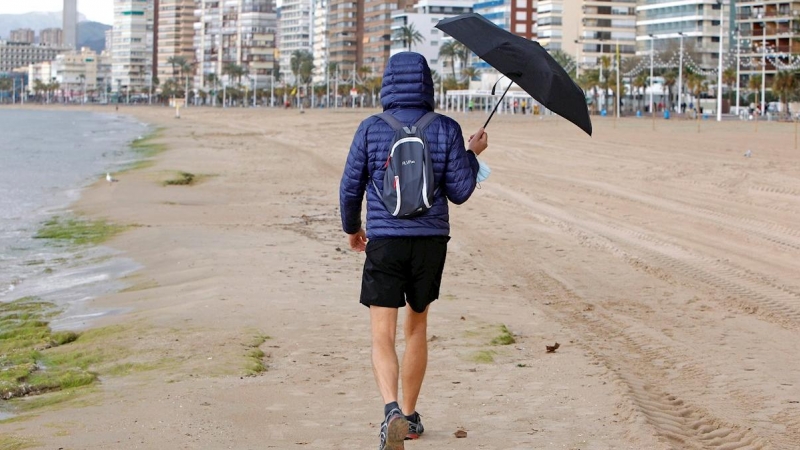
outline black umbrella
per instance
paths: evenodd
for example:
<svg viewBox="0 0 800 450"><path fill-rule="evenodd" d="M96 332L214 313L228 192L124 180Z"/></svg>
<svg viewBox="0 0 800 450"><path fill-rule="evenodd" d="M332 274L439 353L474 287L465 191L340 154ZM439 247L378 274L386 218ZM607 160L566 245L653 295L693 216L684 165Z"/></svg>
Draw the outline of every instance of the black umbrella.
<svg viewBox="0 0 800 450"><path fill-rule="evenodd" d="M479 14L469 13L442 20L435 26L463 44L483 60L505 75L548 109L558 114L576 125L591 136L592 128L584 93L574 82L564 69L536 42L513 34L502 29Z"/></svg>

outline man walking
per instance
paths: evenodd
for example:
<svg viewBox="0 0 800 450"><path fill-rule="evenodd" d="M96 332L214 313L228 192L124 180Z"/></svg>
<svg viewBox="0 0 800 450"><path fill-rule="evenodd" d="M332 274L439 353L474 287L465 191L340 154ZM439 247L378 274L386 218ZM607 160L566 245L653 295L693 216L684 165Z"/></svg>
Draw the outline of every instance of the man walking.
<svg viewBox="0 0 800 450"><path fill-rule="evenodd" d="M384 420L381 427L379 450L404 450L404 439L417 439L424 431L416 406L427 364L427 317L429 304L438 298L449 238L449 222L448 201L458 204L465 202L475 189L479 166L476 156L487 148L488 137L482 128L472 136L466 149L459 124L445 116L437 116L425 129L424 135L433 167L434 194L429 210L412 218L397 218L387 209L380 196L395 131L385 120L372 116L361 123L353 139L340 187L340 201L343 229L353 250L366 253L360 302L369 307L372 339L372 366L377 385L384 402ZM404 52L390 58L384 74L381 96L384 111L409 128L434 108L434 87L430 70L424 57L418 53ZM402 361L402 380L395 344L398 310L408 304L404 328L406 348ZM361 209L365 190L367 194L367 232L362 228ZM402 406L398 402L399 380L403 389Z"/></svg>

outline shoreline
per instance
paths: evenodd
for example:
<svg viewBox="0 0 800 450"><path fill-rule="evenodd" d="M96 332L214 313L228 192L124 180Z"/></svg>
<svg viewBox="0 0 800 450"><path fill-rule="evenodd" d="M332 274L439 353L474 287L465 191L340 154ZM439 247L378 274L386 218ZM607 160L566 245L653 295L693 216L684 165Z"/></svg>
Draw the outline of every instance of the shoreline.
<svg viewBox="0 0 800 450"><path fill-rule="evenodd" d="M697 144L692 123L670 123L652 139L639 134L650 122L621 121L618 131L601 119L594 140L567 133L568 125L551 121L519 130L520 118L507 118L494 124L487 157L494 174L465 206L452 208L453 233L441 298L434 303L430 321L431 362L419 405L429 431L408 449L495 448L667 449L671 425L687 443L703 442L681 421L710 424L754 442L786 443L748 414L766 409L774 421L788 420L792 406L779 403L798 390L792 386L777 392L771 383L751 384L761 376L788 382L792 370L759 359L786 355L797 329L779 327L763 308L748 315L724 297L729 288L714 280L739 267L770 275L791 290L795 236L791 233L800 186L790 181L800 167L787 130L759 136L752 160L720 139ZM369 367L368 320L357 296L362 257L346 250L336 206L338 181L354 127L367 111L351 112L187 109L177 121L169 108L132 107L119 111L166 127L158 141L168 147L153 166L119 175L120 183L90 187L75 206L91 217L141 224L107 243L142 264L125 291L91 301L97 307L132 308L127 314L100 319L97 328L111 330L101 344L125 352L95 391L23 420L2 424L3 432L49 447L82 448L293 448L362 448L376 444L380 404ZM765 338L746 343L764 369L755 372L734 370L742 356L734 351L750 339L743 329ZM193 186L163 186L163 182L182 170L203 177ZM744 132L724 123L706 133L738 133L739 145L750 145ZM517 341L507 347L490 344L504 325ZM770 287L747 275L745 288L771 295ZM458 117L467 133L484 116ZM754 407L746 388L758 391L763 409ZM266 371L251 377L256 361L263 361ZM457 428L469 431L466 441L452 437ZM562 348L546 355L544 347L558 341ZM750 194L770 200L747 204ZM711 376L716 372L731 374L724 381Z"/></svg>

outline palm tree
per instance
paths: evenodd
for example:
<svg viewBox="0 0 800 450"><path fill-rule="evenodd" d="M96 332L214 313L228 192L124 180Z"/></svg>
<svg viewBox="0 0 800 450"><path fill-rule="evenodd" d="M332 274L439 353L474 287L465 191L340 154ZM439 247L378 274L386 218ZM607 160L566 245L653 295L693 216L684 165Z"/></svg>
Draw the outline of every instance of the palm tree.
<svg viewBox="0 0 800 450"><path fill-rule="evenodd" d="M608 93L610 85L610 78L611 56L603 56L600 61L601 65L601 69L602 81L600 82L600 86L603 90L604 94L604 109L608 112L608 103L609 97Z"/></svg>
<svg viewBox="0 0 800 450"><path fill-rule="evenodd" d="M186 58L179 56L172 56L167 59L167 63L172 66L172 74L173 78L177 75L176 68L182 68L187 62Z"/></svg>
<svg viewBox="0 0 800 450"><path fill-rule="evenodd" d="M413 23L404 26L398 29L396 33L396 38L402 40L407 48L409 52L412 51L412 45L417 44L424 42L425 38L415 27Z"/></svg>
<svg viewBox="0 0 800 450"><path fill-rule="evenodd" d="M789 71L778 71L774 79L772 89L779 97L779 101L785 105L785 110L788 114L788 103L790 98L797 90L800 85L794 73Z"/></svg>
<svg viewBox="0 0 800 450"><path fill-rule="evenodd" d="M447 42L441 45L439 51L438 56L445 59L450 61L450 65L452 70L452 76L455 80L456 75L455 70L455 60L456 56L455 41L450 41L452 42Z"/></svg>
<svg viewBox="0 0 800 450"><path fill-rule="evenodd" d="M590 69L581 74L579 81L580 87L586 91L592 90L592 108L594 114L597 110L598 96L597 86L599 82L599 70L595 69Z"/></svg>
<svg viewBox="0 0 800 450"><path fill-rule="evenodd" d="M453 50L456 58L460 61L462 70L467 67L467 63L469 59L471 52L465 45L460 42L456 41L453 45L454 45Z"/></svg>
<svg viewBox="0 0 800 450"><path fill-rule="evenodd" d="M33 88L35 96L39 97L43 91L44 93L47 89L47 88L46 84L42 82L43 81L39 79L35 79L33 82Z"/></svg>
<svg viewBox="0 0 800 450"><path fill-rule="evenodd" d="M471 66L469 66L462 69L462 74L465 79L463 83L463 88L468 90L470 81L476 80L479 76L481 72L480 70Z"/></svg>
<svg viewBox="0 0 800 450"><path fill-rule="evenodd" d="M576 75L576 65L575 60L572 56L560 49L556 49L549 52L551 57L566 71L567 71L571 78L575 79Z"/></svg>
<svg viewBox="0 0 800 450"><path fill-rule="evenodd" d="M666 89L667 96L666 105L667 110L672 110L672 89L677 81L677 75L674 70L670 70L663 74L664 80L664 86Z"/></svg>
<svg viewBox="0 0 800 450"><path fill-rule="evenodd" d="M734 95L734 91L730 88L736 83L736 78L737 72L735 67L729 67L723 71L723 78L722 76L723 84L729 88L729 99Z"/></svg>
<svg viewBox="0 0 800 450"><path fill-rule="evenodd" d="M633 79L633 87L636 88L636 92L638 99L638 106L637 110L640 111L643 109L642 105L644 97L644 89L647 85L647 80L648 76L645 72L641 72Z"/></svg>
<svg viewBox="0 0 800 450"><path fill-rule="evenodd" d="M298 101L300 97L299 85L305 85L310 82L313 72L313 55L309 52L305 50L297 50L291 53L290 68L295 80L295 89Z"/></svg>
<svg viewBox="0 0 800 450"><path fill-rule="evenodd" d="M0 92L4 92L11 91L13 88L14 83L12 78L6 77L2 77L4 78L0 78Z"/></svg>
<svg viewBox="0 0 800 450"><path fill-rule="evenodd" d="M749 77L748 85L748 89L754 94L755 94L760 90L761 86L761 75L753 75ZM759 103L756 99L754 95L754 103L758 104Z"/></svg>
<svg viewBox="0 0 800 450"><path fill-rule="evenodd" d="M688 88L691 93L695 98L695 106L699 114L700 109L699 100L700 100L700 96L706 87L706 83L705 76L698 73L693 72L689 72L687 76L687 81L686 83Z"/></svg>
<svg viewBox="0 0 800 450"><path fill-rule="evenodd" d="M230 77L235 80L237 84L241 84L241 78L246 74L246 70L241 66L234 63L227 63L223 68L223 74L227 74Z"/></svg>

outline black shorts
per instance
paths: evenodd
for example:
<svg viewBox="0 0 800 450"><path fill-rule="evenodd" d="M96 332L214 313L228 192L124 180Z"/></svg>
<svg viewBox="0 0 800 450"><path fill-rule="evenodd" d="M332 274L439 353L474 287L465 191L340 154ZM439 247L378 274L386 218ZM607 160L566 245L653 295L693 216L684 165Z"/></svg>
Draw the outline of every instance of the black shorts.
<svg viewBox="0 0 800 450"><path fill-rule="evenodd" d="M448 236L434 236L432 237L420 237L373 239L367 243L360 302L367 306L377 306L399 308L408 304L416 312L421 313L432 302L438 298L447 250Z"/></svg>

